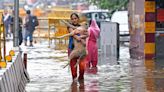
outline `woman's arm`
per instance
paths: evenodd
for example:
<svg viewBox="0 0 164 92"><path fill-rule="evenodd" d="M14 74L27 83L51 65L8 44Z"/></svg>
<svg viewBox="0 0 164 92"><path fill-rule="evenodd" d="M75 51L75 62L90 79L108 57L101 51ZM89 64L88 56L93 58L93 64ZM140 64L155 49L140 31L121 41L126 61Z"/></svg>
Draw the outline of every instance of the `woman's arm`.
<svg viewBox="0 0 164 92"><path fill-rule="evenodd" d="M75 35L72 36L77 40L80 41L81 39L79 36ZM76 31L71 28L68 28L68 30L70 33L74 31Z"/></svg>
<svg viewBox="0 0 164 92"><path fill-rule="evenodd" d="M69 27L75 29L78 27L74 26L68 22L64 20L60 20Z"/></svg>
<svg viewBox="0 0 164 92"><path fill-rule="evenodd" d="M89 36L88 31L84 31L84 33L79 37L82 39L87 38Z"/></svg>

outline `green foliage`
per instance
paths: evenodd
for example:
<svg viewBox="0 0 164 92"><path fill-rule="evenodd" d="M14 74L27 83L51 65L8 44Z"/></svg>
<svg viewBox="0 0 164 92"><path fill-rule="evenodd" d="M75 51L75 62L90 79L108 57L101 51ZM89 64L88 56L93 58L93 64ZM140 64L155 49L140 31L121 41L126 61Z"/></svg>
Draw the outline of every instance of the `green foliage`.
<svg viewBox="0 0 164 92"><path fill-rule="evenodd" d="M112 12L116 11L117 10L121 10L122 8L126 9L127 7L128 1L130 0L89 0L89 3L92 4L96 5L97 6L102 9L107 9L111 11Z"/></svg>

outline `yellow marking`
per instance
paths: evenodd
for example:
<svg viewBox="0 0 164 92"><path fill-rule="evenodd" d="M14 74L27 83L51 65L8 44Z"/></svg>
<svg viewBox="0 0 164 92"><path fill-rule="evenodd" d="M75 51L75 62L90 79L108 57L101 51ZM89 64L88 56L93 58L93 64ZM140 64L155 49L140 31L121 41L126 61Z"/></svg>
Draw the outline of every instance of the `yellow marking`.
<svg viewBox="0 0 164 92"><path fill-rule="evenodd" d="M155 1L145 1L145 12L155 12Z"/></svg>
<svg viewBox="0 0 164 92"><path fill-rule="evenodd" d="M145 54L154 54L155 52L155 43L145 43L144 50Z"/></svg>
<svg viewBox="0 0 164 92"><path fill-rule="evenodd" d="M145 22L145 33L155 33L155 22Z"/></svg>

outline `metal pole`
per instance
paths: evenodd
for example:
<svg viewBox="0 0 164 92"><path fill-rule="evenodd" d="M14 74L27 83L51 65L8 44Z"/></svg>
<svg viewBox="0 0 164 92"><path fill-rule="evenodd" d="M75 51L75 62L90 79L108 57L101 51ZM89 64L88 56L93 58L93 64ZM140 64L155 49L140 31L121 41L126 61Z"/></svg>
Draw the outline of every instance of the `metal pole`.
<svg viewBox="0 0 164 92"><path fill-rule="evenodd" d="M19 45L18 42L18 38L19 24L19 0L14 0L14 33L13 31L14 35L13 33L14 39L13 46L16 47Z"/></svg>
<svg viewBox="0 0 164 92"><path fill-rule="evenodd" d="M6 53L6 30L4 26L4 23L3 26L3 41L4 39L3 44L3 51L4 55L3 53L4 60L6 63L6 57L5 59Z"/></svg>
<svg viewBox="0 0 164 92"><path fill-rule="evenodd" d="M2 42L1 38L1 34L2 30L1 30L3 25L0 23L0 63L2 59L2 55L1 50L2 49L1 42ZM0 14L0 16L1 16L1 15Z"/></svg>
<svg viewBox="0 0 164 92"><path fill-rule="evenodd" d="M24 64L26 70L27 68L27 53L24 53Z"/></svg>
<svg viewBox="0 0 164 92"><path fill-rule="evenodd" d="M48 19L49 23L48 24L49 28L48 29L48 36L49 40L48 38L49 42L49 48L50 46L50 39L51 41L50 36L50 27L51 29L50 24L50 19Z"/></svg>

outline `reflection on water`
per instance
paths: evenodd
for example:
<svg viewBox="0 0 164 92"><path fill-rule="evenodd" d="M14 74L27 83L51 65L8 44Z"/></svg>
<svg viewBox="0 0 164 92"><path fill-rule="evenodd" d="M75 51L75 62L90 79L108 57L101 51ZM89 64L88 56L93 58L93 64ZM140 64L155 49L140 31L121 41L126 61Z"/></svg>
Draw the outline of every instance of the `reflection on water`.
<svg viewBox="0 0 164 92"><path fill-rule="evenodd" d="M154 76L153 72L155 69L155 65L153 60L145 60L145 68L147 72L146 71L146 75L144 79L145 80L146 88L147 90L151 92L155 92L155 84L153 76Z"/></svg>
<svg viewBox="0 0 164 92"><path fill-rule="evenodd" d="M164 80L164 65L163 60L157 60L152 63L154 64L155 62L155 67L154 65L155 69L153 74L154 76L155 82L154 85L155 83L155 87L157 91L158 92L164 92L164 84L163 86ZM154 81L153 79L152 81Z"/></svg>
<svg viewBox="0 0 164 92"><path fill-rule="evenodd" d="M72 82L70 92L86 92L85 89L84 80L78 82L74 81Z"/></svg>
<svg viewBox="0 0 164 92"><path fill-rule="evenodd" d="M96 76L97 74L97 68L90 68L92 69L87 69L86 71L86 75L89 75L87 76L91 78L87 78L89 79L85 81L87 81L85 87L85 92L99 92L100 88L99 90L99 81ZM95 77L94 78L94 76L95 76Z"/></svg>
<svg viewBox="0 0 164 92"><path fill-rule="evenodd" d="M68 46L68 44L56 43L55 46L55 50L66 50Z"/></svg>
<svg viewBox="0 0 164 92"><path fill-rule="evenodd" d="M67 53L67 45L59 44L54 45L55 47L48 48L48 43L44 43L45 41L41 42L43 43L33 45L36 47L32 48L27 48L28 58L28 63L27 67L30 77L31 81L26 87L26 91L29 92L164 92L164 69L163 65L164 65L162 60L155 61L151 60L135 60L129 59L128 51L128 47L121 46L120 50L121 50L120 58L119 60L120 64L115 63L111 64L111 62L116 62L115 60L111 59L103 61L102 59L100 60L97 68L93 68L89 69L86 70L85 77L84 81L82 81L78 82L78 81L73 82L72 83L70 70L67 68L63 69L62 66L66 64L68 60Z"/></svg>

